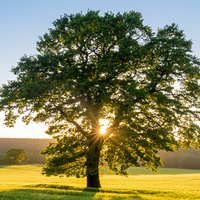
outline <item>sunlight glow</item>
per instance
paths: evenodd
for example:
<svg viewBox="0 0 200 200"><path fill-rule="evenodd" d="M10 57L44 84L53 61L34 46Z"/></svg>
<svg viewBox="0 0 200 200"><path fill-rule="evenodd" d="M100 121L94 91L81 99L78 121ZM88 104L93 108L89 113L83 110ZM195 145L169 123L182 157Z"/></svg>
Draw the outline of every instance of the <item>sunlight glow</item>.
<svg viewBox="0 0 200 200"><path fill-rule="evenodd" d="M52 136L46 134L45 131L47 130L47 126L43 123L38 123L32 122L31 121L29 125L24 125L26 124L22 123L21 118L17 119L17 121L14 127L10 128L6 127L3 123L4 123L4 113L0 113L0 138L33 138L44 139L44 138L48 139L52 139Z"/></svg>
<svg viewBox="0 0 200 200"><path fill-rule="evenodd" d="M105 119L100 119L99 122L101 126L100 130L100 134L105 134L106 132L107 127L108 128L109 121Z"/></svg>
<svg viewBox="0 0 200 200"><path fill-rule="evenodd" d="M106 132L106 128L107 127L103 126L100 128L100 134L105 134Z"/></svg>

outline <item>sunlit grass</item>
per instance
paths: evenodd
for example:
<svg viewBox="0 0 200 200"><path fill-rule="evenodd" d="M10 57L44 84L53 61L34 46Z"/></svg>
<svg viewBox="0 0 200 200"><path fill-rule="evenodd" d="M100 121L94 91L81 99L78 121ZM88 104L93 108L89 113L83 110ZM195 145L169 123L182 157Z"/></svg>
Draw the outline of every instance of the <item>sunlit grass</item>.
<svg viewBox="0 0 200 200"><path fill-rule="evenodd" d="M0 199L20 199L24 200L28 199L32 200L39 199L70 199L74 200L96 199L106 200L123 199L131 199L146 200L157 199L162 200L175 199L179 200L180 199L200 199L200 170L169 169L160 168L156 174L151 172L150 170L144 170L144 168L131 168L129 171L130 175L129 178L118 176L111 174L106 174L101 176L101 181L102 189L97 189L85 188L86 184L86 179L67 178L65 177L60 178L58 177L46 177L41 175L41 165L19 165L17 166L0 166Z"/></svg>

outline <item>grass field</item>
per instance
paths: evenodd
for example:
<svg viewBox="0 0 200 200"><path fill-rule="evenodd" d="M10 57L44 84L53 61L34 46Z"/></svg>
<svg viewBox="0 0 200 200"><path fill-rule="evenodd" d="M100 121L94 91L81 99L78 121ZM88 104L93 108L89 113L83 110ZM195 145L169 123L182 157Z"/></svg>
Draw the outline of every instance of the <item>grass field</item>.
<svg viewBox="0 0 200 200"><path fill-rule="evenodd" d="M38 200L36 199L45 200L63 199L76 200L89 200L93 199L98 200L119 200L124 199L129 200L133 199L140 200L150 200L154 199L159 200L167 200L174 199L179 200L183 199L188 200L200 200L200 170L169 169L164 168L160 168L156 174L143 168L131 168L129 171L130 175L129 178L118 176L111 174L106 174L101 176L101 182L102 188L100 189L85 188L86 184L86 179L67 178L65 177L61 178L57 177L46 177L41 175L41 165L22 165L20 166L0 166L0 199L7 200Z"/></svg>

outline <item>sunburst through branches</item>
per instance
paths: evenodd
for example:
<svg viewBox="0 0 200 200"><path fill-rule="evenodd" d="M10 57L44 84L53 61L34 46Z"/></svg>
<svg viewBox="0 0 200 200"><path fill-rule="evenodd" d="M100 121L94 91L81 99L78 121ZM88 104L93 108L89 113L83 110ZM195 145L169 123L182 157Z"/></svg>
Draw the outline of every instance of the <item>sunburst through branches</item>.
<svg viewBox="0 0 200 200"><path fill-rule="evenodd" d="M100 119L99 122L101 127L100 128L100 134L102 134L102 135L106 133L106 129L108 128L109 121L105 119Z"/></svg>

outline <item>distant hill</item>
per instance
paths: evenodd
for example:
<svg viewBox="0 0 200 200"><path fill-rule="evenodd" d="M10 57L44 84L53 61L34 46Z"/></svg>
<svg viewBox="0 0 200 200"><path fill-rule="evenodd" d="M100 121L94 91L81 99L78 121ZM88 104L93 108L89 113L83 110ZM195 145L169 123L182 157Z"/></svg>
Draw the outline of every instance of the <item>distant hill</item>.
<svg viewBox="0 0 200 200"><path fill-rule="evenodd" d="M46 147L51 142L56 142L56 140L52 139L33 139L15 138L0 138L0 153L6 152L8 149L13 148L20 148L25 149L26 152L36 152L40 151Z"/></svg>

